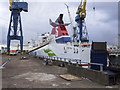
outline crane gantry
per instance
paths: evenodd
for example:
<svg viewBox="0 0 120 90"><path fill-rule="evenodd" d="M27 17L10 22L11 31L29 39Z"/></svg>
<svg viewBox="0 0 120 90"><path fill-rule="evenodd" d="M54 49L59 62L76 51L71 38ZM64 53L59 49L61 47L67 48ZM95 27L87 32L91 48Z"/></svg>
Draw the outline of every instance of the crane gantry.
<svg viewBox="0 0 120 90"><path fill-rule="evenodd" d="M88 38L88 34L85 23L86 13L86 0L84 0L84 2L82 2L82 0L81 1L80 5L79 5L76 13L77 15L75 18L76 23L77 21L77 27L74 27L74 40L76 40L77 42L81 42L79 41L84 42L89 42ZM78 28L78 29L77 30L77 28Z"/></svg>
<svg viewBox="0 0 120 90"><path fill-rule="evenodd" d="M16 0L9 0L10 4L10 8L11 14L9 28L7 38L7 53L5 54L9 54L10 50L10 44L11 40L19 40L20 42L21 50L21 54L23 54L23 35L22 28L21 17L20 13L23 12L21 11L28 12L28 3L26 2L21 2L18 0L14 1Z"/></svg>

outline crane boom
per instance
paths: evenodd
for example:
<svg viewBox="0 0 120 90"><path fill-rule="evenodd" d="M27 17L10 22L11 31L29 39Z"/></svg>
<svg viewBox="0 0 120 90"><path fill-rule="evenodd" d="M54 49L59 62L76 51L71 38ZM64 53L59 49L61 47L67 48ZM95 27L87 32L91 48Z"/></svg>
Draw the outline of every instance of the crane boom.
<svg viewBox="0 0 120 90"><path fill-rule="evenodd" d="M71 28L73 33L73 37L74 37L74 33L72 21L70 12L69 7L66 3L65 4L67 7L69 18L71 24Z"/></svg>
<svg viewBox="0 0 120 90"><path fill-rule="evenodd" d="M9 0L10 6L10 8L12 8L12 4L13 0Z"/></svg>
<svg viewBox="0 0 120 90"><path fill-rule="evenodd" d="M78 7L76 14L79 14L79 9L82 8L82 0L81 1L81 2L79 6Z"/></svg>
<svg viewBox="0 0 120 90"><path fill-rule="evenodd" d="M80 14L80 17L86 18L86 0L84 0L83 5L82 4L82 0L81 1L81 2L79 6L78 7L76 14Z"/></svg>
<svg viewBox="0 0 120 90"><path fill-rule="evenodd" d="M85 19L86 17L86 0L84 0L82 11L80 14L80 17L82 17L82 14Z"/></svg>
<svg viewBox="0 0 120 90"><path fill-rule="evenodd" d="M84 0L83 6L83 10L87 9L86 8L86 0Z"/></svg>

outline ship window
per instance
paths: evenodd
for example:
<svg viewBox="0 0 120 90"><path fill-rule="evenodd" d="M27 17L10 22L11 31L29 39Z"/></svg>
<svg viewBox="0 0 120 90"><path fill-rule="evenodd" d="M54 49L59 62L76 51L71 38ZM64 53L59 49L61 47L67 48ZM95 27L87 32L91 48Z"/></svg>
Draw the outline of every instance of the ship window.
<svg viewBox="0 0 120 90"><path fill-rule="evenodd" d="M113 49L111 48L110 48L111 50Z"/></svg>
<svg viewBox="0 0 120 90"><path fill-rule="evenodd" d="M62 31L65 31L65 27L66 26L62 25L60 27Z"/></svg>
<svg viewBox="0 0 120 90"><path fill-rule="evenodd" d="M76 53L78 54L78 48Z"/></svg>
<svg viewBox="0 0 120 90"><path fill-rule="evenodd" d="M61 34L66 35L64 33Z"/></svg>
<svg viewBox="0 0 120 90"><path fill-rule="evenodd" d="M68 33L65 34L68 35Z"/></svg>
<svg viewBox="0 0 120 90"><path fill-rule="evenodd" d="M43 37L43 39L47 39L47 37Z"/></svg>
<svg viewBox="0 0 120 90"><path fill-rule="evenodd" d="M40 35L42 36L46 35L44 34Z"/></svg>

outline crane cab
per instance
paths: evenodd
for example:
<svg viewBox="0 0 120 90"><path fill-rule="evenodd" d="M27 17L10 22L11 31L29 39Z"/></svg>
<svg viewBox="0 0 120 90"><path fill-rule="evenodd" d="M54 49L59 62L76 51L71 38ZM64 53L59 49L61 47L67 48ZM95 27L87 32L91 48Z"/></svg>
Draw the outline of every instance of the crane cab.
<svg viewBox="0 0 120 90"><path fill-rule="evenodd" d="M17 1L18 2L11 0L10 1L10 11L13 10L19 10L23 11L28 12L28 3L27 2L23 2Z"/></svg>

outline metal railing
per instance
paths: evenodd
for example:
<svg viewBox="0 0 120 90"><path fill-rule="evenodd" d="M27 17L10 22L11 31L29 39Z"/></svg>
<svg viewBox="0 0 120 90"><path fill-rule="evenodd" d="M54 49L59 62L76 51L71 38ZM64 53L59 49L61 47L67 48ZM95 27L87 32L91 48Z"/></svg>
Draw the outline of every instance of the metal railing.
<svg viewBox="0 0 120 90"><path fill-rule="evenodd" d="M77 59L64 58L58 57L53 57L45 56L41 56L41 58L49 59L52 60L56 60L66 62L75 64L78 63L76 64L81 64L81 60Z"/></svg>
<svg viewBox="0 0 120 90"><path fill-rule="evenodd" d="M81 60L77 59L64 58L58 57L53 57L45 56L41 56L41 58L46 59L52 60L56 60L66 62L69 64L67 65L76 64L76 66L77 68L80 64L82 67L82 63L86 63L86 62L81 62ZM100 66L100 70L102 73L103 69L103 64L95 63L87 63L88 64L88 69L90 69L90 65L96 65Z"/></svg>
<svg viewBox="0 0 120 90"><path fill-rule="evenodd" d="M95 65L100 66L100 70L102 73L103 69L103 64L95 63L88 63L88 69L90 69L90 65Z"/></svg>

